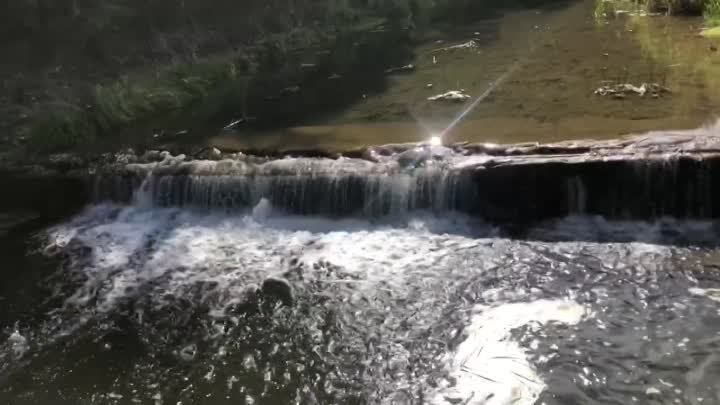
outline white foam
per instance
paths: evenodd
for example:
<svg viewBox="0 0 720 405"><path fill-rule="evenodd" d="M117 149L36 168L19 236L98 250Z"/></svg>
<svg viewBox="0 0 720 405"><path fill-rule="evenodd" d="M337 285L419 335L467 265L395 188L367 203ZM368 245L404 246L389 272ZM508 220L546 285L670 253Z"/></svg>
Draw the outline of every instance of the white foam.
<svg viewBox="0 0 720 405"><path fill-rule="evenodd" d="M26 337L21 334L17 329L8 337L8 342L10 346L11 352L15 358L19 358L23 356L27 352L28 348L28 342Z"/></svg>
<svg viewBox="0 0 720 405"><path fill-rule="evenodd" d="M698 288L690 288L689 291L692 295L702 296L714 301L720 302L720 289L716 289L712 288L708 289Z"/></svg>
<svg viewBox="0 0 720 405"><path fill-rule="evenodd" d="M274 215L270 203L262 202L247 216L200 215L177 209L160 209L102 206L93 207L75 219L50 230L49 237L51 246L67 247L71 242L86 246L91 252L88 258L77 258L83 265L71 266L72 271L82 272L84 283L67 302L81 307L94 302L93 312L111 311L122 298L135 294L139 288L150 284L162 289L155 294L166 293L182 296L185 290L200 282L215 282L223 292L215 314L221 314L224 307L245 299L248 285L259 284L265 279L288 270L287 260L294 257L307 264L326 261L341 265L344 270L355 275L358 288L371 292L380 285L402 291L410 278L426 276L437 277L436 270L452 257L447 253L454 247L471 247L479 244L475 238L441 233L446 229L459 229L457 223L447 219L416 219L404 224L375 224L361 220L337 220Z"/></svg>
<svg viewBox="0 0 720 405"><path fill-rule="evenodd" d="M545 385L529 361L525 352L518 344L510 339L511 330L524 325L539 325L550 322L559 322L569 324L578 323L586 313L585 307L573 302L560 300L538 300L527 303L510 303L491 308L478 307L479 314L474 317L467 331L469 336L447 360L456 384L451 387L446 387L437 393L433 402L437 404L460 403L471 405L533 405Z"/></svg>

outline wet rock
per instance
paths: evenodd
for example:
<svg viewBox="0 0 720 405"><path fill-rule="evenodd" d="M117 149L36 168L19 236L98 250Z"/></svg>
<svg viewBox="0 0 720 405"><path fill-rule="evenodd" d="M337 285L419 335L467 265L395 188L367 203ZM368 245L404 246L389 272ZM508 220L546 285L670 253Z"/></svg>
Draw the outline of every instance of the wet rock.
<svg viewBox="0 0 720 405"><path fill-rule="evenodd" d="M163 156L162 156L160 151L156 150L148 150L141 156L140 160L144 162L158 162L163 160Z"/></svg>
<svg viewBox="0 0 720 405"><path fill-rule="evenodd" d="M61 171L65 171L82 167L86 166L86 162L81 158L76 155L69 153L60 153L52 155L48 158L50 166Z"/></svg>
<svg viewBox="0 0 720 405"><path fill-rule="evenodd" d="M394 67L390 68L385 71L386 74L403 73L411 72L415 70L416 69L415 65L411 64L406 65L398 67Z"/></svg>
<svg viewBox="0 0 720 405"><path fill-rule="evenodd" d="M218 148L214 147L202 148L199 152L198 152L193 155L195 159L208 160L217 161L223 159L223 154Z"/></svg>
<svg viewBox="0 0 720 405"><path fill-rule="evenodd" d="M137 162L138 158L134 150L131 148L123 152L119 152L115 154L114 159L116 163L121 164L128 164Z"/></svg>
<svg viewBox="0 0 720 405"><path fill-rule="evenodd" d="M292 306L294 302L293 288L287 280L278 278L271 277L264 280L260 290L263 298L267 300L273 300L281 302L284 306Z"/></svg>
<svg viewBox="0 0 720 405"><path fill-rule="evenodd" d="M449 91L445 93L440 94L428 98L428 101L439 101L460 102L464 102L470 99L472 97L461 90L452 90L454 91Z"/></svg>

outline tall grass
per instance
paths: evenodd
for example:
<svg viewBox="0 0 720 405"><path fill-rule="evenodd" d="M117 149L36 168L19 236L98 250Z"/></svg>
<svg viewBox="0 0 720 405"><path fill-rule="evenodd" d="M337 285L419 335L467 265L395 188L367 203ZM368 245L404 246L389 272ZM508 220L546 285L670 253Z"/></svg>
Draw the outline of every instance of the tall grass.
<svg viewBox="0 0 720 405"><path fill-rule="evenodd" d="M161 73L159 79L139 78L132 80L124 78L108 84L95 86L84 105L61 102L47 106L46 112L29 131L29 144L34 150L46 152L64 149L89 140L102 133L125 126L160 113L178 110L206 97L212 89L236 79L236 69L235 64L224 62L208 62L203 64L173 68Z"/></svg>

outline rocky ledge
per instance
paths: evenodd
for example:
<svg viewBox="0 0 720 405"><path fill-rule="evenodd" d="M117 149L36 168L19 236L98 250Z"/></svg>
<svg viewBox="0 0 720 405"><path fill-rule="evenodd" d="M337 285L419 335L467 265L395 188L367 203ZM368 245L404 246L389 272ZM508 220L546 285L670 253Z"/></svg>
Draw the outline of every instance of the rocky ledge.
<svg viewBox="0 0 720 405"><path fill-rule="evenodd" d="M462 211L496 223L526 224L572 214L585 214L624 219L650 219L666 216L685 218L718 218L720 212L720 131L704 129L695 131L663 132L603 141L571 141L548 144L532 143L505 145L460 143L444 146L425 144L393 144L369 147L340 154L331 154L318 150L284 152L282 156L264 151L247 151L243 153L224 153L211 147L189 155L152 151L137 154L132 150L85 159L70 155L56 155L25 170L14 168L0 177L11 184L39 184L43 187L15 186L18 195L3 202L11 208L17 208L29 200L43 210L53 206L49 201L111 200L125 202L143 185L151 200L158 205L190 205L208 208L246 208L265 198L274 206L294 213L341 216L394 214L419 209ZM27 194L40 195L28 199Z"/></svg>

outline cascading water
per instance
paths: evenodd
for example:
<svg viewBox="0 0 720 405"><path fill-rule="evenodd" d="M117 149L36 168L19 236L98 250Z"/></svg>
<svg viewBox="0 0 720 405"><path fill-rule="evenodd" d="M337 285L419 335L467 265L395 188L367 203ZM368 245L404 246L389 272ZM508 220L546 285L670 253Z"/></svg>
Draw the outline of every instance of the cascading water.
<svg viewBox="0 0 720 405"><path fill-rule="evenodd" d="M38 234L36 259L54 263L38 282L42 299L28 302L27 312L2 312L0 323L0 402L16 404L237 404L504 404L719 403L715 326L720 320L720 304L715 300L720 283L716 267L720 228L713 222L662 219L652 223L608 221L599 217L573 216L529 226L521 241L509 238L503 230L467 213L485 197L464 168L478 157L453 155L441 148L421 148L405 155L372 163L358 159L286 159L249 163L245 161L183 162L135 168L133 195L128 203L98 202L73 218ZM567 178L565 205L587 208L591 192L580 178ZM2 299L20 300L25 292L4 287L0 289Z"/></svg>

